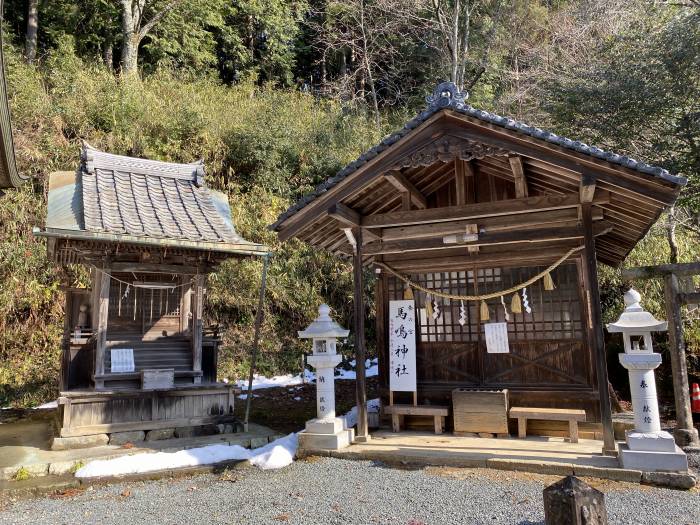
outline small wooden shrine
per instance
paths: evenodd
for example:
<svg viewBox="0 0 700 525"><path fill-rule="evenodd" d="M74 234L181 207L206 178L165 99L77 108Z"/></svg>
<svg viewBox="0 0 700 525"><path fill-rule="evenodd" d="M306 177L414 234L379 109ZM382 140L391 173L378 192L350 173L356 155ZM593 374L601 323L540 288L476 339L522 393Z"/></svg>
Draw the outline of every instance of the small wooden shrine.
<svg viewBox="0 0 700 525"><path fill-rule="evenodd" d="M615 451L597 275L597 262L618 266L665 209L675 201L686 180L658 168L471 107L453 84L444 82L436 88L423 112L296 203L271 226L282 241L295 237L315 247L353 258L355 285L355 338L357 362L364 362L363 266L373 267L377 277L375 287L381 394L384 410L394 415L397 429L405 416L434 415L436 432L441 431L445 414L448 428L486 420L477 413L486 402L466 404L468 391L497 392L488 403L502 414L511 406L519 406L518 418L523 436L529 419L556 419L571 425L573 442L577 420L598 423L607 452ZM359 412L357 439L367 438L364 370L359 368L357 378ZM399 401L404 402L403 412L388 409ZM508 429L502 418L494 428Z"/></svg>
<svg viewBox="0 0 700 525"><path fill-rule="evenodd" d="M61 437L206 425L232 421L234 393L232 385L217 382L217 354L219 339L215 329L205 328L203 307L207 275L226 259L267 254L267 247L244 240L233 227L227 196L206 186L203 164L176 164L101 153L85 143L78 171L53 173L50 177L46 226L34 234L46 238L49 258L63 265L79 264L90 268L92 287L67 288L59 402L62 410Z"/></svg>

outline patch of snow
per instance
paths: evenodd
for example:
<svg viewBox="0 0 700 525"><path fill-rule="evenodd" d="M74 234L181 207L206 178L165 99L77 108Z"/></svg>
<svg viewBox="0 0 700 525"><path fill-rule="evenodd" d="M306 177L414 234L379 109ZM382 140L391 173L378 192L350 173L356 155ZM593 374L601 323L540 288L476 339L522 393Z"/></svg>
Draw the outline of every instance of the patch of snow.
<svg viewBox="0 0 700 525"><path fill-rule="evenodd" d="M357 424L358 412L357 406L354 406L350 411L340 417L344 422L345 429L349 429ZM375 398L367 401L367 408L368 412L379 412L380 406L380 398Z"/></svg>
<svg viewBox="0 0 700 525"><path fill-rule="evenodd" d="M58 400L54 400L43 404L36 407L33 408L35 409L50 409L57 408L58 406Z"/></svg>
<svg viewBox="0 0 700 525"><path fill-rule="evenodd" d="M253 382L253 390L278 387L291 387L296 386L297 389L303 387L297 386L306 383L313 383L316 379L314 371L305 370L303 380L301 374L295 375L291 374L276 376L270 378L260 375L255 375ZM343 379L352 380L356 379L355 365L356 361L352 359L349 363L353 369L349 370L340 369L336 371L336 379ZM376 358L371 360L367 359L365 364L366 370L366 377L378 376L378 362ZM236 385L244 390L248 389L248 381L244 379L236 381ZM240 399L246 399L243 397L239 396Z"/></svg>
<svg viewBox="0 0 700 525"><path fill-rule="evenodd" d="M293 400L298 401L299 401L303 398L297 396L293 398Z"/></svg>
<svg viewBox="0 0 700 525"><path fill-rule="evenodd" d="M292 463L297 450L298 442L297 435L292 433L260 448L252 450L236 445L212 445L180 451L172 453L164 452L131 455L107 460L98 460L92 461L77 471L75 475L79 478L114 476L150 472L161 470L219 463L224 461L237 460L247 460L252 464L262 469L277 469L282 468Z"/></svg>
<svg viewBox="0 0 700 525"><path fill-rule="evenodd" d="M238 396L239 399L246 400L248 396L247 393L245 393L243 394L238 395ZM259 395L255 394L252 395L253 398L257 398L260 397Z"/></svg>

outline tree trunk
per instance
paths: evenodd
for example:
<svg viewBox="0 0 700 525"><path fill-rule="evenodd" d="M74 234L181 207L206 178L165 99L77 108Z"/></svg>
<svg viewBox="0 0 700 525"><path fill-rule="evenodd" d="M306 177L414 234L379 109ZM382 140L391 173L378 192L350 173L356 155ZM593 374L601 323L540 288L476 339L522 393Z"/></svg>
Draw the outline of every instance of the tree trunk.
<svg viewBox="0 0 700 525"><path fill-rule="evenodd" d="M25 50L26 60L30 63L34 63L36 59L37 51L38 30L39 18L38 12L39 0L28 0L27 24L26 29L26 37Z"/></svg>
<svg viewBox="0 0 700 525"><path fill-rule="evenodd" d="M363 61L367 79L370 90L374 115L376 126L378 130L381 129L381 125L378 104L378 100L374 81L371 69L371 65L369 60L366 28L365 23L365 19L364 0L360 1L360 16L362 40L363 52Z"/></svg>
<svg viewBox="0 0 700 525"><path fill-rule="evenodd" d="M133 10L134 6L133 0L121 0L122 6L122 33L123 39L121 57L121 70L122 74L127 75L137 72L139 36L137 30L137 21ZM142 12L140 8L138 14Z"/></svg>
<svg viewBox="0 0 700 525"><path fill-rule="evenodd" d="M667 226L667 240L669 245L670 251L670 263L674 264L678 263L679 251L676 239L675 233L676 227L675 210L675 206L671 206L669 210Z"/></svg>
<svg viewBox="0 0 700 525"><path fill-rule="evenodd" d="M109 71L113 71L114 67L114 55L113 44L105 42L103 49L103 61L105 66Z"/></svg>

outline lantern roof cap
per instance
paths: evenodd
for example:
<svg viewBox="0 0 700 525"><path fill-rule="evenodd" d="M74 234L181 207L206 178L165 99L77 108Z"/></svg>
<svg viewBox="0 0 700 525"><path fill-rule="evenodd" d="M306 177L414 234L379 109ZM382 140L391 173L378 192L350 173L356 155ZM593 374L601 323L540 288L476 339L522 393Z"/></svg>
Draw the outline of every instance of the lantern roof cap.
<svg viewBox="0 0 700 525"><path fill-rule="evenodd" d="M343 338L349 336L349 330L342 327L330 317L330 307L325 303L320 305L318 310L319 315L304 331L298 331L298 338Z"/></svg>
<svg viewBox="0 0 700 525"><path fill-rule="evenodd" d="M640 305L641 295L635 290L631 288L624 294L625 309L616 322L607 325L607 330L612 333L618 332L641 331L667 331L667 322L658 320L650 313L643 309L644 308Z"/></svg>

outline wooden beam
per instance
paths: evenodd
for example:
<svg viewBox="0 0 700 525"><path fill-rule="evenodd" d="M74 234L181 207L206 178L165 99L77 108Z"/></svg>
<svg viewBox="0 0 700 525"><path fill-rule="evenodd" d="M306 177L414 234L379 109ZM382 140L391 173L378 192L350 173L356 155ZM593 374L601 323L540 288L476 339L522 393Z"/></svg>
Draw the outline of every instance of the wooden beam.
<svg viewBox="0 0 700 525"><path fill-rule="evenodd" d="M523 198L528 197L528 187L521 156L513 156L508 158L514 176L515 186L515 192L516 198Z"/></svg>
<svg viewBox="0 0 700 525"><path fill-rule="evenodd" d="M427 201L424 195L399 171L390 171L384 175L387 181L389 182L400 191L409 193L411 201L417 208L422 209L427 208Z"/></svg>
<svg viewBox="0 0 700 525"><path fill-rule="evenodd" d="M664 276L665 284L664 288L666 315L668 323L669 352L670 356L676 415L676 427L674 431L674 437L677 445L681 447L698 446L698 432L694 427L691 409L686 354L686 348L683 331L683 326L681 314L681 305L679 301L680 288L678 277L673 272Z"/></svg>
<svg viewBox="0 0 700 525"><path fill-rule="evenodd" d="M97 272L100 277L100 282L96 331L95 362L95 376L100 376L104 374L105 355L106 349L108 316L109 306L110 278L110 271L108 267L103 267L101 271ZM104 387L104 381L95 378L95 388L99 389Z"/></svg>
<svg viewBox="0 0 700 525"><path fill-rule="evenodd" d="M555 227L540 229L523 229L516 231L489 233L481 233L476 241L459 243L463 246L488 246L502 244L531 243L538 243L583 238L584 232L581 226L573 227ZM413 251L440 250L453 248L456 244L446 244L441 236L437 238L416 239L393 241L382 241L366 244L362 251L367 255L373 255L393 253L401 253ZM611 230L612 226L605 221L599 221L594 228L596 236L605 234Z"/></svg>
<svg viewBox="0 0 700 525"><path fill-rule="evenodd" d="M411 204L411 196L409 192L403 192L401 193L402 205L402 210L409 211L410 211L412 207Z"/></svg>
<svg viewBox="0 0 700 525"><path fill-rule="evenodd" d="M359 212L341 203L336 203L328 208L328 215L334 218L340 222L351 227L359 227L361 223L361 216Z"/></svg>
<svg viewBox="0 0 700 525"><path fill-rule="evenodd" d="M594 356L599 397L601 420L603 427L603 453L607 455L613 455L617 454L612 421L612 414L609 393L607 364L598 281L595 239L595 226L592 219L592 206L589 202L581 206L584 237L584 252L582 256L582 265L585 287L586 303L586 310L588 314L588 321L585 325Z"/></svg>
<svg viewBox="0 0 700 525"><path fill-rule="evenodd" d="M700 292L692 292L688 293L681 293L678 295L680 303L685 305L692 304L700 304Z"/></svg>
<svg viewBox="0 0 700 525"><path fill-rule="evenodd" d="M578 207L580 203L578 194L571 194L567 195L548 195L498 201L420 210L389 212L391 213L362 216L362 228L384 228L415 224L425 224L437 222L445 222L461 220L472 220L483 217L511 215ZM605 204L610 200L607 193L600 192L594 201L597 204Z"/></svg>
<svg viewBox="0 0 700 525"><path fill-rule="evenodd" d="M661 265L638 267L626 269L622 270L622 277L629 280L636 279L643 279L660 278L672 273L678 276L700 275L700 262L694 262L692 263L664 264Z"/></svg>
<svg viewBox="0 0 700 525"><path fill-rule="evenodd" d="M367 398L365 370L365 332L364 319L365 315L364 300L363 261L362 228L355 228L353 233L357 241L357 248L353 256L354 302L355 353L356 367L356 404L358 408L357 433L356 439L361 442L368 440Z"/></svg>
<svg viewBox="0 0 700 525"><path fill-rule="evenodd" d="M192 300L192 331L191 335L193 362L193 372L202 372L202 355L203 307L204 275L199 274L194 278ZM196 384L201 383L201 376L194 376L193 381Z"/></svg>
<svg viewBox="0 0 700 525"><path fill-rule="evenodd" d="M198 268L193 266L170 264L157 264L149 263L127 262L113 262L111 265L111 271L114 273L118 273L122 272L127 273L136 273L140 272L173 274L190 275L194 275L198 273Z"/></svg>
<svg viewBox="0 0 700 525"><path fill-rule="evenodd" d="M589 203L593 202L594 197L596 188L596 182L595 177L588 173L583 173L581 179L579 191L581 203Z"/></svg>
<svg viewBox="0 0 700 525"><path fill-rule="evenodd" d="M360 213L344 204L340 203L336 203L328 209L328 215L334 218L343 224L351 228L360 227L362 217ZM366 232L367 236L367 240L375 240L381 238L376 233L370 232Z"/></svg>
<svg viewBox="0 0 700 525"><path fill-rule="evenodd" d="M440 236L464 233L469 226L476 223L479 229L491 233L499 231L510 231L537 226L565 225L574 226L579 222L578 210L574 208L564 208L566 209L521 214L516 217L508 216L485 217L475 221L469 220L442 222L427 224L386 228L382 230L381 239L387 241L402 240ZM593 219L597 221L603 219L603 211L596 207L593 211Z"/></svg>
<svg viewBox="0 0 700 525"><path fill-rule="evenodd" d="M466 178L465 161L458 157L454 158L454 168L456 192L455 196L456 200L456 205L463 205L467 203L467 185Z"/></svg>

